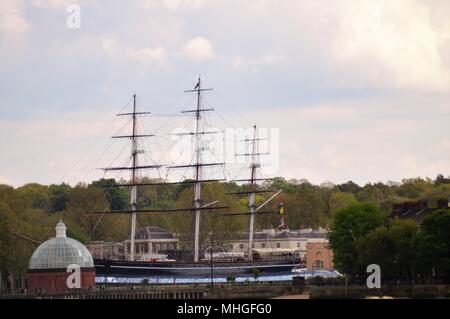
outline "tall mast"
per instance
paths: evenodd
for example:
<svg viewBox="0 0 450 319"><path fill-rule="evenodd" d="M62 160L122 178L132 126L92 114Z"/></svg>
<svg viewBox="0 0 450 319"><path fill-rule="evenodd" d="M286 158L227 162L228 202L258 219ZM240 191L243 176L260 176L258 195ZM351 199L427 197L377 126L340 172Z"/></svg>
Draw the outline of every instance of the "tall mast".
<svg viewBox="0 0 450 319"><path fill-rule="evenodd" d="M137 112L136 95L135 93L133 96L133 111L128 113L121 113L116 115L121 116L132 116L132 135L122 135L112 136L112 138L122 138L131 140L131 155L132 163L130 167L113 167L101 168L105 171L112 171L131 170L131 183L128 184L130 191L130 203L131 209L125 213L130 214L131 220L130 243L129 261L134 261L135 257L135 239L136 223L137 201L137 171L144 169L156 169L161 167L161 165L148 165L138 166L138 155L144 152L138 149L137 139L140 138L152 137L154 135L148 134L138 134L137 129L137 116L150 114L150 112Z"/></svg>
<svg viewBox="0 0 450 319"><path fill-rule="evenodd" d="M236 179L235 182L250 182L250 188L248 191L238 192L231 192L226 194L233 195L248 195L248 211L245 213L237 213L225 214L226 216L249 215L249 225L248 248L248 257L251 261L253 258L254 220L256 214L271 214L274 212L262 212L259 210L263 207L276 196L281 192L279 192L263 204L256 208L255 203L255 193L265 193L272 192L272 190L257 190L257 181L270 180L266 178L257 178L257 170L260 166L258 159L258 155L268 155L268 152L260 153L258 149L258 143L261 140L258 136L257 126L253 125L253 137L243 140L246 142L251 142L251 152L240 154L236 154L236 156L243 156L250 157L250 167L251 171L249 179Z"/></svg>
<svg viewBox="0 0 450 319"><path fill-rule="evenodd" d="M179 168L194 167L194 200L195 218L194 241L194 262L199 262L199 250L200 244L199 240L200 236L201 204L201 183L205 181L202 180L202 167L208 166L210 167L224 165L224 163L202 163L202 153L203 149L201 135L208 134L220 133L218 132L209 132L204 131L201 125L202 113L215 110L212 108L202 108L201 92L205 91L209 91L213 89L202 88L200 76L196 85L193 90L187 90L187 92L195 93L197 98L196 109L183 111L182 113L194 113L195 119L195 128L193 133L186 133L189 135L195 135L194 143L195 159L195 163L191 165L186 165L172 166L172 168Z"/></svg>
<svg viewBox="0 0 450 319"><path fill-rule="evenodd" d="M198 262L199 258L199 243L200 221L200 210L199 210L201 203L201 183L198 182L201 178L200 174L201 172L199 164L200 164L201 148L202 147L200 138L199 134L200 128L200 122L201 116L200 112L201 98L201 80L199 76L198 82L196 86L197 92L197 103L195 117L195 155L196 159L195 166L195 172L194 195L194 205L196 209L195 214L194 249L194 262Z"/></svg>
<svg viewBox="0 0 450 319"><path fill-rule="evenodd" d="M130 188L130 203L132 212L131 215L130 249L129 261L134 261L135 251L135 241L136 219L136 211L137 189L136 185L132 185ZM137 158L138 152L137 147L136 132L137 128L136 123L136 93L133 96L133 113L132 117L133 121L132 128L132 135L131 139L132 145L132 169L131 176L132 184L136 183L136 176Z"/></svg>
<svg viewBox="0 0 450 319"><path fill-rule="evenodd" d="M254 228L255 206L255 193L251 191L248 195L249 203L248 208L249 206L249 234L248 251L248 255L251 261L253 258L253 240ZM251 172L250 185L252 191L255 185L256 171L258 164L256 161L256 157L257 129L255 124L254 128L252 144L251 162L250 166L251 168Z"/></svg>

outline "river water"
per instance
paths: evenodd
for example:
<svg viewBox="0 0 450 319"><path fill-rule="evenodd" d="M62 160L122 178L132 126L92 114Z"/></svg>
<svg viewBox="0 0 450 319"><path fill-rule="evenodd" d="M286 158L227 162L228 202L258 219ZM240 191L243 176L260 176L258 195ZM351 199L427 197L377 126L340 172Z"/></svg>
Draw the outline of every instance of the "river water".
<svg viewBox="0 0 450 319"><path fill-rule="evenodd" d="M150 276L122 277L108 276L96 276L96 283L125 284L139 284L146 280L147 280L149 284L184 284L207 283L212 282L210 277L199 278L187 277L172 277ZM293 276L299 276L307 278L318 276L326 278L335 278L341 276L337 271L317 270L313 271L306 270L299 273L289 273L273 276L261 276L256 279L252 277L235 277L236 282L257 281L261 282L274 281L292 281ZM213 281L216 283L227 283L227 278L223 277L214 277Z"/></svg>

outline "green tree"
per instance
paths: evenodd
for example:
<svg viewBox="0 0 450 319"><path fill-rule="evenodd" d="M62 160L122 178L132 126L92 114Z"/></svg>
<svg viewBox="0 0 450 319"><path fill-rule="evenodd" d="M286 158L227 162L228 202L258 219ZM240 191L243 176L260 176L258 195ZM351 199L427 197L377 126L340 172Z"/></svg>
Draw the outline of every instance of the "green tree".
<svg viewBox="0 0 450 319"><path fill-rule="evenodd" d="M103 188L105 191L112 210L125 210L128 206L128 194L127 190L121 187L113 187L118 185L115 179L103 179L103 178L97 181L93 181L91 185L95 187Z"/></svg>
<svg viewBox="0 0 450 319"><path fill-rule="evenodd" d="M410 220L391 220L387 226L383 225L372 231L361 239L357 247L357 252L360 264L364 266L371 264L377 264L381 267L383 279L410 280L413 274L414 260L415 253L413 243L413 239L416 235L417 230L417 226L415 222Z"/></svg>
<svg viewBox="0 0 450 319"><path fill-rule="evenodd" d="M21 198L30 202L29 204L32 208L36 208L48 211L50 207L50 194L48 186L41 185L36 183L30 183L16 189L16 190Z"/></svg>
<svg viewBox="0 0 450 319"><path fill-rule="evenodd" d="M366 203L356 204L340 210L336 213L333 219L331 229L329 235L330 246L334 254L334 263L337 269L342 272L349 275L354 275L362 273L366 270L360 265L358 258L357 247L361 239L371 231L383 224L384 216L375 205Z"/></svg>
<svg viewBox="0 0 450 319"><path fill-rule="evenodd" d="M338 185L337 188L342 192L347 192L355 194L359 192L361 189L361 187L357 184L352 181L351 181L346 182L346 183Z"/></svg>
<svg viewBox="0 0 450 319"><path fill-rule="evenodd" d="M49 209L51 213L59 212L64 210L66 208L66 204L68 200L68 196L71 189L70 185L63 183L59 185L53 184L49 186L50 198L50 207Z"/></svg>
<svg viewBox="0 0 450 319"><path fill-rule="evenodd" d="M428 179L426 180L419 178L411 178L409 179L403 179L401 184L396 190L397 194L402 197L412 199L418 199L421 194L432 189L433 185L432 181Z"/></svg>
<svg viewBox="0 0 450 319"><path fill-rule="evenodd" d="M329 201L329 211L331 216L335 216L336 212L351 205L353 205L357 203L357 201L355 197L352 193L348 193L337 191L338 192L333 192L330 194Z"/></svg>
<svg viewBox="0 0 450 319"><path fill-rule="evenodd" d="M442 209L434 212L425 218L421 225L420 231L414 243L417 251L417 270L422 276L429 277L434 273L437 277L443 277L449 279L450 277L450 210L446 209Z"/></svg>

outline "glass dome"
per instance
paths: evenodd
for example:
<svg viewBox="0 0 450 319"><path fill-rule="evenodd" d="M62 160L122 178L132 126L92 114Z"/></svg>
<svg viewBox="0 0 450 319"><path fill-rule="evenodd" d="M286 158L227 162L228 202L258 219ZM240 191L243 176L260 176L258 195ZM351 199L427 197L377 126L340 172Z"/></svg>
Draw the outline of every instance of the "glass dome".
<svg viewBox="0 0 450 319"><path fill-rule="evenodd" d="M39 246L34 252L30 260L28 268L31 270L36 269L66 269L69 264L76 264L80 266L80 268L93 268L94 266L92 256L86 247L79 242L71 238L66 237L65 231L66 229L65 225L60 221L56 227L56 237L46 241Z"/></svg>

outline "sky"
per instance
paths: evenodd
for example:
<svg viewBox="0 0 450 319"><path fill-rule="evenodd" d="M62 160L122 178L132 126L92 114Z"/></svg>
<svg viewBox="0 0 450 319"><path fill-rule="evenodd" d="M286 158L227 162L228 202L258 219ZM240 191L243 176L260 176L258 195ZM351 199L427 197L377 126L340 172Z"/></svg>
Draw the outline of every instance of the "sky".
<svg viewBox="0 0 450 319"><path fill-rule="evenodd" d="M423 177L435 178L438 173L450 176L450 2L446 0L348 0L344 1L308 0L147 0L116 1L58 0L1 0L0 6L0 182L16 186L32 182L47 184L88 182L104 175L96 168L111 164L117 153L126 154L126 145L112 146L108 138L127 125L113 115L130 107L130 98L136 92L139 108L154 112L141 130L159 135L147 145L152 159L173 162L173 140L168 141L168 134L179 127L189 127L188 118L174 114L193 106L193 98L182 91L194 88L199 74L205 86L214 88L203 100L217 110L207 118L210 126L222 129L245 129L255 124L273 134L270 142L271 160L277 162L269 170L270 175L309 180L317 185L325 181L340 183L352 180L358 183L400 181L404 178ZM73 10L70 4L78 4L80 28L69 28Z"/></svg>

